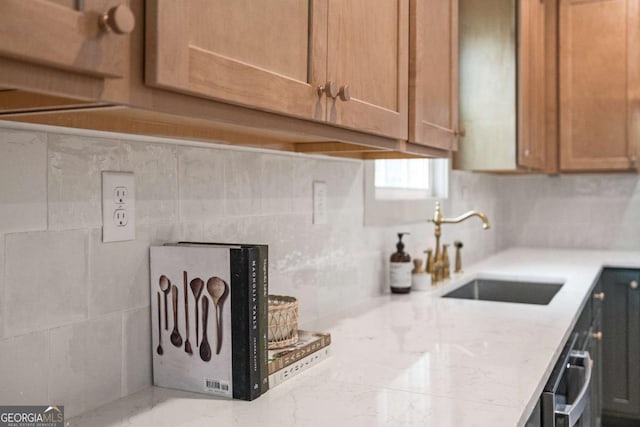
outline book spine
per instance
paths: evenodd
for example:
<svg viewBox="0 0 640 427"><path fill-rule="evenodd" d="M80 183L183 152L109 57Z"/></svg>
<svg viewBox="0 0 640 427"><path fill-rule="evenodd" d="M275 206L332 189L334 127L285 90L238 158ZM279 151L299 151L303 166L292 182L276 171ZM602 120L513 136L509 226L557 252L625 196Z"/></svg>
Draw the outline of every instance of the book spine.
<svg viewBox="0 0 640 427"><path fill-rule="evenodd" d="M283 369L269 375L269 386L272 388L301 373L325 359L329 357L331 352L329 345L327 347L308 355Z"/></svg>
<svg viewBox="0 0 640 427"><path fill-rule="evenodd" d="M269 390L268 367L268 245L258 245L260 257L259 259L258 278L258 303L259 307L258 326L259 337L258 342L258 353L260 364L260 384L261 394L265 393Z"/></svg>
<svg viewBox="0 0 640 427"><path fill-rule="evenodd" d="M257 256L256 251L249 248L235 249L231 250L231 270L232 274L231 295L232 361L232 371L233 399L252 400L259 396L260 391L258 378L257 353L257 330L253 327L257 326L256 311L257 299Z"/></svg>
<svg viewBox="0 0 640 427"><path fill-rule="evenodd" d="M269 375L281 370L294 363L306 357L311 354L329 346L331 342L331 335L327 333L328 334L322 334L319 338L279 356L279 357L268 364L268 371Z"/></svg>
<svg viewBox="0 0 640 427"><path fill-rule="evenodd" d="M258 272L260 263L259 254L259 249L256 247L246 249L248 253L249 291L249 335L250 365L249 376L251 388L250 392L251 400L259 397L261 393L259 343L259 331L258 327L259 323L258 286Z"/></svg>

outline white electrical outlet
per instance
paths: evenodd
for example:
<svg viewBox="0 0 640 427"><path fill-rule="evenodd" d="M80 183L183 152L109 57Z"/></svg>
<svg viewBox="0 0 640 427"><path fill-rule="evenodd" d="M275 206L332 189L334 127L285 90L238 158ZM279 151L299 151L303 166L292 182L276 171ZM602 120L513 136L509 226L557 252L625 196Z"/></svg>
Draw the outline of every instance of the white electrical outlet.
<svg viewBox="0 0 640 427"><path fill-rule="evenodd" d="M313 224L328 224L327 199L327 195L328 187L326 182L318 181L313 181Z"/></svg>
<svg viewBox="0 0 640 427"><path fill-rule="evenodd" d="M112 172L102 171L102 207L103 229L103 242L111 242L135 240L135 178L133 173L127 172Z"/></svg>

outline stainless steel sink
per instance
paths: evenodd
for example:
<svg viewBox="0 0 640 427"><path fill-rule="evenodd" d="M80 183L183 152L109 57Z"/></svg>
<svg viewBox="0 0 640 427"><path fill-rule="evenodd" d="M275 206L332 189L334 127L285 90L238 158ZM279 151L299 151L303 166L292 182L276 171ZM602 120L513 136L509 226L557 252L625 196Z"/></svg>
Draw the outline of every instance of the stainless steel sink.
<svg viewBox="0 0 640 427"><path fill-rule="evenodd" d="M545 305L549 304L550 302L563 285L563 282L541 282L478 278L444 295L445 298L451 298L481 300L517 303Z"/></svg>

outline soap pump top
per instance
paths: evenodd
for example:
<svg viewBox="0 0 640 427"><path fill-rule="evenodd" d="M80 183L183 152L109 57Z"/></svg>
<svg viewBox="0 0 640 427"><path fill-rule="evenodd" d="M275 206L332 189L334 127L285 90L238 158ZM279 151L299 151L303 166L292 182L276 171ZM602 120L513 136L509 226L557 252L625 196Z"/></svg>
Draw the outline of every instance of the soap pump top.
<svg viewBox="0 0 640 427"><path fill-rule="evenodd" d="M397 251L391 255L391 262L410 262L411 258L409 254L403 251L405 246L402 240L403 235L407 235L411 233L404 232L400 232L402 233L398 233L398 241L396 245Z"/></svg>

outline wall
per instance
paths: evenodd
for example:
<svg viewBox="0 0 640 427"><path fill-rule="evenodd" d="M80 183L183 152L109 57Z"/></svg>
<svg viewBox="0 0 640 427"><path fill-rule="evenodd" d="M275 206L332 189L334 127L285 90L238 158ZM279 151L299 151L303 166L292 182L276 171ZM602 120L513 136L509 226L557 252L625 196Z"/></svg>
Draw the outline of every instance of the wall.
<svg viewBox="0 0 640 427"><path fill-rule="evenodd" d="M640 250L640 177L636 174L582 174L578 175L498 177L497 189L500 202L500 220L504 232L500 234L499 247L504 248L515 246L567 248Z"/></svg>
<svg viewBox="0 0 640 427"><path fill-rule="evenodd" d="M363 228L363 167L360 161L261 152L214 145L183 145L136 137L7 124L0 126L0 380L0 401L4 404L63 404L68 418L151 385L148 245L179 239L262 242L270 244L270 291L300 298L302 325L386 291L386 260L395 249L396 231L411 231L406 247L414 256L433 244L433 227L425 222L414 226ZM137 212L135 242L101 243L101 170L135 171ZM497 214L494 177L452 172L451 199L443 204L444 214L457 215L470 208L483 208L492 220ZM465 240L464 258L467 264L496 251L499 226L485 233L476 218L462 225L443 227L444 241ZM312 180L328 182L329 225L312 225Z"/></svg>

